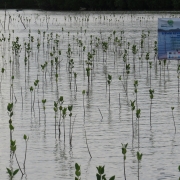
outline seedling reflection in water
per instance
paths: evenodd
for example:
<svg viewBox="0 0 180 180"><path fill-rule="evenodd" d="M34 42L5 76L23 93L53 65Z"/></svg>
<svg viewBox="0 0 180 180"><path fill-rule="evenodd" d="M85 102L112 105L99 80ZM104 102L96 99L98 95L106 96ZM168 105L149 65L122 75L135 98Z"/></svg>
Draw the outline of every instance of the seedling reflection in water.
<svg viewBox="0 0 180 180"><path fill-rule="evenodd" d="M171 107L173 120L174 124L175 132L176 135L176 127L174 118L174 114L173 113L174 107Z"/></svg>

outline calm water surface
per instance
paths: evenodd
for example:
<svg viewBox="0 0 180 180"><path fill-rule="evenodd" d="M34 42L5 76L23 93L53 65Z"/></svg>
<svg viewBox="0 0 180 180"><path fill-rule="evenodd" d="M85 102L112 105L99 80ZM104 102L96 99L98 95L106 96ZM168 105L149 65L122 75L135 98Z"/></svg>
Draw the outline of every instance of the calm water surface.
<svg viewBox="0 0 180 180"><path fill-rule="evenodd" d="M9 179L6 171L6 167L18 168L15 158L10 160L9 136L7 104L11 102L10 93L11 75L14 75L13 90L14 114L12 118L14 127L13 137L16 141L17 145L16 153L21 166L23 168L25 145L23 138L24 133L29 136L26 166L26 175L22 179L33 180L52 180L63 179L70 180L74 179L74 166L76 162L81 165L82 179L91 180L96 179L96 166L105 165L105 172L108 178L115 174L117 179L124 179L123 170L123 156L121 151L122 143L128 143L126 163L126 173L127 179L134 180L138 178L138 168L136 154L138 150L144 155L140 164L140 179L147 180L176 180L180 177L178 171L180 151L180 119L180 106L178 92L177 61L172 61L159 65L159 61L154 60L154 41L157 41L157 19L163 17L180 17L177 12L145 12L141 13L135 12L63 12L21 11L8 10L4 33L4 11L0 11L1 27L1 38L6 37L5 41L0 42L0 68L6 68L1 78L0 111L0 172L2 180ZM74 122L72 148L69 144L69 110L65 119L66 127L66 140L64 145L63 126L61 125L62 134L60 140L55 138L54 101L58 101L59 95L64 97L63 107L73 104L72 118ZM95 49L93 70L89 93L85 95L85 126L88 143L92 156L91 160L87 150L84 125L84 115L82 90L88 91L86 68L87 53ZM137 106L141 109L140 124L140 143L138 148L137 123L134 110L134 121L135 137L132 139L132 114L130 100L135 100L134 85L134 79L138 80L138 95ZM71 90L70 85L67 56L68 45L70 43L74 65L73 72L77 72L77 93L74 89L74 78L72 78ZM128 102L123 86L125 73L123 55L126 48L128 52L127 62L131 66L128 80ZM28 34L34 38L34 42L31 42L31 49L29 61L29 68L25 66L24 60L25 56L24 43L29 43ZM39 86L35 91L35 98L34 109L31 113L31 95L30 88L38 76ZM22 49L19 54L19 58L15 57L12 50L12 43L17 36ZM51 62L57 56L60 61L58 72L58 82L56 85L55 74L55 66L51 67ZM152 128L150 128L150 99L149 94L151 80L151 89L154 89L154 97L152 107ZM112 75L110 98L111 102L109 106L109 88L106 89L106 78L108 74ZM135 57L135 72L133 68L133 62L132 47L134 43L139 50ZM102 49L101 42L108 42L107 61L103 62L106 57ZM152 65L150 77L150 69L147 70L147 62L145 58L148 51ZM113 31L116 31L115 36L120 40L121 46L113 44L114 38ZM80 39L86 48L82 54L80 48L77 43ZM146 37L144 41L144 48L140 48L142 30ZM174 107L174 119L176 123L177 133L175 134L171 107ZM47 60L46 79L41 67ZM57 48L52 56L54 43L54 39L59 40ZM46 99L45 115L43 110L42 99ZM14 180L21 179L21 175L19 171ZM37 41L40 41L40 51L37 50ZM99 47L95 46L99 39ZM122 82L118 79L121 74ZM61 49L61 56L57 53ZM8 43L9 33L11 37ZM45 31L45 38L42 37ZM120 95L120 106L119 103L119 93ZM9 24L9 14L11 16ZM128 51L128 41L130 46ZM40 112L38 106L38 100L40 108Z"/></svg>

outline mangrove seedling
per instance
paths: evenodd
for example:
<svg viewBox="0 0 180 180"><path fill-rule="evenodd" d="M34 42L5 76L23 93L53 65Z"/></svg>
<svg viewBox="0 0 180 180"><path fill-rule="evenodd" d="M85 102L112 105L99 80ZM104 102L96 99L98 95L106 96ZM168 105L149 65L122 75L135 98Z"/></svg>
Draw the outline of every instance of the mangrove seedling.
<svg viewBox="0 0 180 180"><path fill-rule="evenodd" d="M23 138L25 141L26 146L25 151L25 156L23 165L24 167L24 175L25 173L25 165L27 153L27 143L29 139L29 137L28 136L24 134Z"/></svg>
<svg viewBox="0 0 180 180"><path fill-rule="evenodd" d="M133 118L133 112L135 109L135 100L133 101L130 100L131 104L132 116L132 135L134 139L134 131Z"/></svg>
<svg viewBox="0 0 180 180"><path fill-rule="evenodd" d="M32 111L32 97L33 87L31 85L30 89L31 95L31 113Z"/></svg>
<svg viewBox="0 0 180 180"><path fill-rule="evenodd" d="M9 122L10 136L10 141L12 141L12 132L14 129L13 125L12 124L12 119L11 119L13 115L13 103L8 103L7 107L8 113L10 120L9 118Z"/></svg>
<svg viewBox="0 0 180 180"><path fill-rule="evenodd" d="M10 146L12 154L15 155L16 161L18 165L19 169L21 171L22 177L24 174L19 164L16 154L16 140L12 141L14 140L11 140L11 146Z"/></svg>
<svg viewBox="0 0 180 180"><path fill-rule="evenodd" d="M137 109L136 112L136 117L138 120L138 150L139 148L140 139L140 135L139 130L140 132L139 125L139 120L141 113L141 109Z"/></svg>
<svg viewBox="0 0 180 180"><path fill-rule="evenodd" d="M106 174L104 174L105 172L104 173L105 169L104 171L105 166L98 166L100 167L96 167L98 172L96 175L97 179L98 180L107 180L106 178ZM114 180L115 178L115 176L112 176L109 180Z"/></svg>
<svg viewBox="0 0 180 180"><path fill-rule="evenodd" d="M174 107L171 107L173 120L174 124L175 132L176 134L176 127L174 118L174 114L173 113Z"/></svg>
<svg viewBox="0 0 180 180"><path fill-rule="evenodd" d="M61 131L60 130L61 118L62 108L63 110L62 105L64 101L63 100L63 96L59 96L61 97L58 99L59 104L60 104L59 108L60 112L59 123L59 138L60 140Z"/></svg>
<svg viewBox="0 0 180 180"><path fill-rule="evenodd" d="M56 122L58 108L58 102L55 102L54 100L54 105L55 119L55 139L56 137L56 128L57 120Z"/></svg>
<svg viewBox="0 0 180 180"><path fill-rule="evenodd" d="M147 77L148 75L148 66L149 62L148 64L149 56L149 51L146 55L147 65Z"/></svg>
<svg viewBox="0 0 180 180"><path fill-rule="evenodd" d="M138 84L138 80L135 80L134 83L134 91L136 95L136 110L138 108L137 103L137 92L138 92L137 88Z"/></svg>
<svg viewBox="0 0 180 180"><path fill-rule="evenodd" d="M70 113L69 112L70 119L70 123L69 136L69 142L71 146L72 144L72 122L71 124L72 111L73 105L70 105L69 104L68 109Z"/></svg>
<svg viewBox="0 0 180 180"><path fill-rule="evenodd" d="M76 174L75 180L81 180L81 170L79 164L75 163L75 176Z"/></svg>
<svg viewBox="0 0 180 180"><path fill-rule="evenodd" d="M63 107L65 108L62 108L62 115L63 119L64 131L64 144L65 142L65 120L67 108Z"/></svg>
<svg viewBox="0 0 180 180"><path fill-rule="evenodd" d="M42 99L43 106L44 114L45 112L45 107L46 99Z"/></svg>
<svg viewBox="0 0 180 180"><path fill-rule="evenodd" d="M19 169L16 169L14 172L13 169L6 168L7 170L8 175L9 173L10 180L12 180L17 173L18 173Z"/></svg>
<svg viewBox="0 0 180 180"><path fill-rule="evenodd" d="M74 72L74 88L77 93L77 83L76 82L77 74L78 73Z"/></svg>
<svg viewBox="0 0 180 180"><path fill-rule="evenodd" d="M151 74L152 62L149 62L150 72L150 89L151 87Z"/></svg>
<svg viewBox="0 0 180 180"><path fill-rule="evenodd" d="M152 104L152 100L154 96L153 93L154 95L154 90L150 90L152 89L149 90L151 103L150 104L150 128L151 126L151 118Z"/></svg>
<svg viewBox="0 0 180 180"><path fill-rule="evenodd" d="M108 81L109 89L109 106L110 104L110 85L112 81L112 76L108 74L107 83Z"/></svg>
<svg viewBox="0 0 180 180"><path fill-rule="evenodd" d="M124 168L124 176L125 180L126 180L126 176L125 165L126 156L128 143L126 144L122 144L122 152L123 156Z"/></svg>
<svg viewBox="0 0 180 180"><path fill-rule="evenodd" d="M142 156L143 154L139 152L137 152L137 156L138 164L138 180L139 180L139 168L140 170L139 164L142 159Z"/></svg>

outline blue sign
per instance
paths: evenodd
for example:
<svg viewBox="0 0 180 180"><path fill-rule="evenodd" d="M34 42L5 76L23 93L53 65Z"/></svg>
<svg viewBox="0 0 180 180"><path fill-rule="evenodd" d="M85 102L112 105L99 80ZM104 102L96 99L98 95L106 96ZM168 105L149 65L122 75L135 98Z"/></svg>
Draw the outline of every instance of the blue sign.
<svg viewBox="0 0 180 180"><path fill-rule="evenodd" d="M178 18L159 18L158 21L158 58L159 60L164 59L174 60L175 59L180 59L180 19Z"/></svg>

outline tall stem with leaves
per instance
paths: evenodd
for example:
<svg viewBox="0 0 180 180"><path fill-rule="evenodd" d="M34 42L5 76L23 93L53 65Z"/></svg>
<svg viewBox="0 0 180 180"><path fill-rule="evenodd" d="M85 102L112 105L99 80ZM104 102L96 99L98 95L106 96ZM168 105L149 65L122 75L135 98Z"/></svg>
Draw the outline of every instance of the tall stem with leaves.
<svg viewBox="0 0 180 180"><path fill-rule="evenodd" d="M110 104L110 87L112 80L112 76L108 74L107 83L108 81L109 89L109 106Z"/></svg>
<svg viewBox="0 0 180 180"><path fill-rule="evenodd" d="M63 123L64 129L64 144L65 142L65 120L67 108L65 106L62 110Z"/></svg>
<svg viewBox="0 0 180 180"><path fill-rule="evenodd" d="M151 126L151 118L152 104L152 100L154 97L154 89L151 89L149 90L151 103L150 104L150 128Z"/></svg>
<svg viewBox="0 0 180 180"><path fill-rule="evenodd" d="M59 96L61 97L58 99L59 104L60 104L59 108L60 112L59 123L59 140L60 138L61 132L60 128L61 120L61 115L63 107L62 106L64 101L63 100L63 96Z"/></svg>
<svg viewBox="0 0 180 180"><path fill-rule="evenodd" d="M72 113L73 105L69 105L68 108L68 109L70 113L69 112L70 121L69 134L69 141L71 147L72 145L72 125L71 121Z"/></svg>
<svg viewBox="0 0 180 180"><path fill-rule="evenodd" d="M139 151L140 139L140 131L139 124L139 120L141 113L141 109L137 109L136 112L136 117L138 120L138 149Z"/></svg>
<svg viewBox="0 0 180 180"><path fill-rule="evenodd" d="M128 143L126 144L122 144L122 152L123 156L124 168L124 176L125 180L126 180L126 176L125 163L127 150Z"/></svg>
<svg viewBox="0 0 180 180"><path fill-rule="evenodd" d="M135 109L135 100L133 101L130 100L131 104L132 116L132 136L134 139L134 129L133 116L133 112Z"/></svg>
<svg viewBox="0 0 180 180"><path fill-rule="evenodd" d="M141 160L142 160L142 156L143 154L139 152L137 152L137 156L138 164L138 180L139 180L139 169L140 169L139 165Z"/></svg>
<svg viewBox="0 0 180 180"><path fill-rule="evenodd" d="M11 119L13 115L13 103L8 103L7 107L8 113L10 120L9 118L9 122L10 136L10 143L12 140L12 132L14 129L13 125L12 124L12 119Z"/></svg>
<svg viewBox="0 0 180 180"><path fill-rule="evenodd" d="M55 139L56 137L56 131L57 119L56 121L57 117L58 105L58 104L59 103L54 101L54 105L55 119Z"/></svg>

